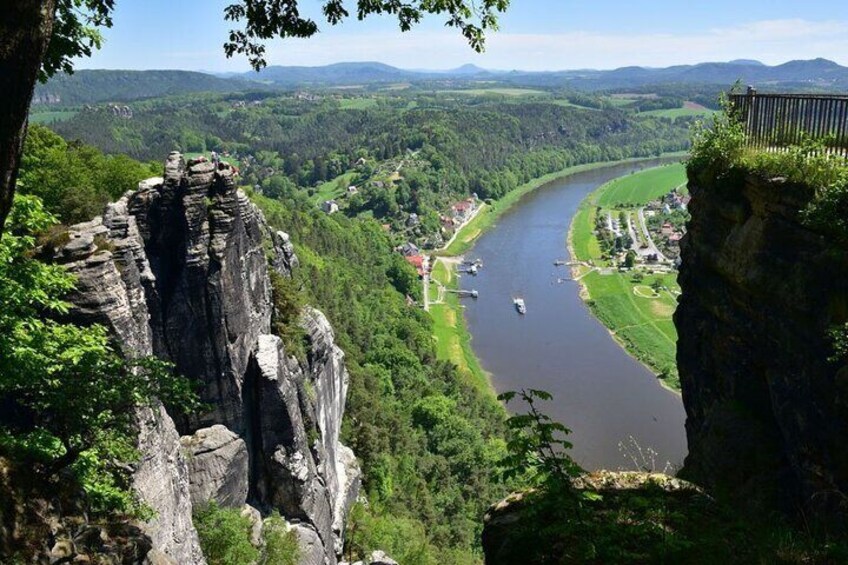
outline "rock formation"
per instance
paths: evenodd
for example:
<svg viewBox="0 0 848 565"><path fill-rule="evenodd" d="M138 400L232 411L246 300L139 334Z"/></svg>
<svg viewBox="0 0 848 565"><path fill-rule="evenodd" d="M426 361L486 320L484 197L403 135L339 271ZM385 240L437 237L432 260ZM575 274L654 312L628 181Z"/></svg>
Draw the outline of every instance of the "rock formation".
<svg viewBox="0 0 848 565"><path fill-rule="evenodd" d="M100 323L110 329L127 356L156 355L173 363L179 373L200 383L200 397L209 410L188 416L171 415L163 408L139 411L141 459L134 474L136 489L158 515L144 528L152 540L155 553L180 564L203 563L191 517L192 507L212 499L225 506L240 507L246 502L266 513L275 509L296 525L304 546L323 563L335 564L340 551L344 517L358 491L359 471L353 454L338 441L348 381L343 352L335 345L332 328L321 313L309 308L302 317L309 344L305 362L290 356L270 328L273 307L270 268L287 277L297 261L287 235L270 230L260 212L234 184L229 165L185 160L176 152L168 157L163 178L151 179L109 206L101 218L69 228L69 242L55 251L56 258L78 277L77 289L71 297L73 318L80 323Z"/></svg>
<svg viewBox="0 0 848 565"><path fill-rule="evenodd" d="M848 486L848 452L843 445L848 435L848 369L844 361L834 363L829 329L848 320L848 259L843 244L804 225L800 213L815 194L812 188L775 179L763 179L737 171L717 179L707 171L690 174L692 220L682 244L682 266L679 279L683 292L675 317L679 335L678 364L687 416L688 455L684 475L713 490L735 494L738 499L786 508L831 509L844 501Z"/></svg>

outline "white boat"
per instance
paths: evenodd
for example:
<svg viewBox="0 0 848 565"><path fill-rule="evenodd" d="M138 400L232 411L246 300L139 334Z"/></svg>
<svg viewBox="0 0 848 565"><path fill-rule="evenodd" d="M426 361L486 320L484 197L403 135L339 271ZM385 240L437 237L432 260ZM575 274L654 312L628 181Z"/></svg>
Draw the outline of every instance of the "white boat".
<svg viewBox="0 0 848 565"><path fill-rule="evenodd" d="M525 314L526 312L526 306L524 300L521 298L514 298L513 302L519 314Z"/></svg>

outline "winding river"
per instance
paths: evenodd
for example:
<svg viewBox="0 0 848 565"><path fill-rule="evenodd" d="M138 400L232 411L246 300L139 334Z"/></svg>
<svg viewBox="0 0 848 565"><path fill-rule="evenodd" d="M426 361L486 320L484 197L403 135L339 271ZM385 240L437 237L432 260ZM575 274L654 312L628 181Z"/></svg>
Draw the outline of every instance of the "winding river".
<svg viewBox="0 0 848 565"><path fill-rule="evenodd" d="M579 298L579 284L569 280L559 284L556 279L570 277L569 267L554 267L554 259L570 259L566 245L567 231L579 204L586 195L610 179L670 161L666 159L623 164L577 173L535 190L506 212L492 230L482 236L465 257L482 259L484 265L478 276L463 275L461 287L480 291L478 300L465 300L465 316L472 338L472 346L498 391L535 388L553 393L554 401L540 405L545 412L572 429L572 456L586 469L633 469L649 467L661 471L681 466L686 453L685 416L680 396L662 387L652 373L623 350ZM520 317L512 304L512 296L524 296L528 313Z"/></svg>

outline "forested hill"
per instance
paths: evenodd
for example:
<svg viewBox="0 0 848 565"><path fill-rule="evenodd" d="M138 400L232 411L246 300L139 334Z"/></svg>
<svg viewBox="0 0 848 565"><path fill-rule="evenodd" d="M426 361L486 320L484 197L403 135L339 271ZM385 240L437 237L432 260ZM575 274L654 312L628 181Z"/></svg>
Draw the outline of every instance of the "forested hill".
<svg viewBox="0 0 848 565"><path fill-rule="evenodd" d="M403 96L377 95L347 98L279 96L249 101L211 95L159 100L136 104L130 119L94 107L52 127L66 139L81 139L111 154L125 154L145 162L174 150L195 153L218 151L239 167L242 181L274 196L293 186L305 188L315 203L337 197L348 216L367 213L399 228L413 226L420 243L438 244L442 215L458 200L477 194L481 198L498 198L529 180L581 163L653 156L688 148L688 127L693 118L674 119L611 108L591 109L530 97L514 100L484 96L467 97L452 93L442 96ZM346 191L351 184L359 187L355 193Z"/></svg>
<svg viewBox="0 0 848 565"><path fill-rule="evenodd" d="M37 85L33 102L36 106L45 104L66 105L88 104L102 102L123 102L160 96L201 92L228 92L262 88L261 84L247 80L234 81L204 73L178 70L158 70L140 71L118 70L80 70L71 75L60 74L55 76L46 83Z"/></svg>
<svg viewBox="0 0 848 565"><path fill-rule="evenodd" d="M613 70L581 70L548 72L492 71L469 65L445 71L407 70L376 62L340 63L317 67L271 66L258 73L252 71L219 76L198 72L161 70L141 71L109 70L81 70L70 76L60 75L37 87L34 101L36 105L68 106L101 102L123 102L165 95L199 92L234 92L315 87L383 85L393 83L412 83L432 90L460 85L473 86L484 80L489 87L493 81L499 84L594 91L644 87L651 85L715 85L727 90L737 81L767 86L772 89L811 90L838 90L848 88L848 69L824 58L806 61L791 61L774 67L747 60L681 65L663 68L625 67Z"/></svg>

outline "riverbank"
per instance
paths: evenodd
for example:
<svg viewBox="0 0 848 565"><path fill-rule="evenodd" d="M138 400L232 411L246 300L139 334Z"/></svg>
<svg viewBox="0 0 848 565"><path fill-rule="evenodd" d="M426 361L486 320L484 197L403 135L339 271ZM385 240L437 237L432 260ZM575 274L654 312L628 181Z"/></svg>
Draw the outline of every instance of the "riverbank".
<svg viewBox="0 0 848 565"><path fill-rule="evenodd" d="M457 274L457 267L462 262L460 258L437 257L431 273L431 296L437 296L430 304L429 311L433 320L433 331L436 342L438 358L452 362L476 389L487 394L494 394L488 375L481 365L471 346L471 336L464 321L461 300L471 300L471 298L462 298L455 292L459 290L459 282Z"/></svg>
<svg viewBox="0 0 848 565"><path fill-rule="evenodd" d="M643 161L648 159L637 158L611 162L593 163L571 167L530 181L496 201L482 205L474 217L459 228L451 240L435 254L428 290L430 298L429 311L433 320L433 333L436 341L438 358L454 363L476 388L494 394L489 375L482 367L471 345L471 336L464 319L462 301L471 298L461 298L453 292L459 289L457 270L462 258L480 236L495 225L497 219L530 192L573 174L609 166ZM663 155L663 157L685 156L683 152Z"/></svg>
<svg viewBox="0 0 848 565"><path fill-rule="evenodd" d="M515 204L524 196L534 190L563 178L577 173L615 165L649 160L653 158L633 158L617 161L609 161L584 164L571 167L531 180L505 195L500 199L490 203L470 221L463 225L454 236L450 243L436 253L437 255L452 256L458 256L468 251L482 234L493 226L498 218ZM679 156L684 157L686 152L662 154L662 158Z"/></svg>
<svg viewBox="0 0 848 565"><path fill-rule="evenodd" d="M629 183L635 186L636 190L620 190L620 179L610 181L591 193L581 202L570 226L567 243L572 260L578 262L571 271L581 286L580 295L594 316L603 323L617 342L632 356L647 366L670 389L679 392L680 386L676 366L676 350L677 334L672 318L680 291L675 272L665 273L655 267L643 266L623 273L604 256L595 233L596 217L599 208L611 208L644 204L658 194L662 194L680 185L680 174L666 166L640 172L638 182Z"/></svg>

